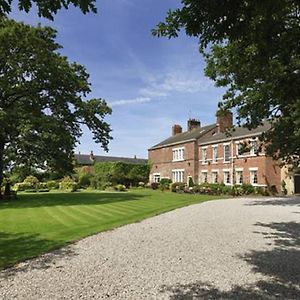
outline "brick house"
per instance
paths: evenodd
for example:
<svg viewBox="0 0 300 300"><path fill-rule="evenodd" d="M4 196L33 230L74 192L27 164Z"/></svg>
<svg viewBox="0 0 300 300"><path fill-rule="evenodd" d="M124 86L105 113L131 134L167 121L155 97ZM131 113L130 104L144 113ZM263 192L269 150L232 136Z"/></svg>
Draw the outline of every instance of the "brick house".
<svg viewBox="0 0 300 300"><path fill-rule="evenodd" d="M225 130L233 125L232 114L229 112L217 117L216 123L202 127L199 121L192 119L188 120L187 131L183 132L181 125L174 125L172 128L172 136L156 145L155 145L148 150L149 161L151 165L150 176L150 182L157 182L162 178L169 178L174 182L188 182L190 176L195 183L222 183L229 185L247 183L257 186L264 187L274 192L281 193L281 181L284 180L282 169L277 162L270 157L266 156L263 145L260 145L258 137L264 132L270 129L270 125L267 121L263 125L251 130L241 127L236 127L229 137ZM290 192L293 193L292 187Z"/></svg>

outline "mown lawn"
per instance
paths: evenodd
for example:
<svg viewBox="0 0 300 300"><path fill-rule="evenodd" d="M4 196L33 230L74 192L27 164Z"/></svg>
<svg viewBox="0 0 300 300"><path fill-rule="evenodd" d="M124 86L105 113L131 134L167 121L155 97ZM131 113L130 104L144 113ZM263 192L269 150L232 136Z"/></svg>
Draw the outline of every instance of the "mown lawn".
<svg viewBox="0 0 300 300"><path fill-rule="evenodd" d="M170 210L188 205L219 198L215 196L200 196L148 190L132 190L126 193L101 193L96 191L69 193L45 193L19 194L17 200L9 202L0 202L0 269L13 264L48 251L65 245L71 242L92 234L144 219Z"/></svg>

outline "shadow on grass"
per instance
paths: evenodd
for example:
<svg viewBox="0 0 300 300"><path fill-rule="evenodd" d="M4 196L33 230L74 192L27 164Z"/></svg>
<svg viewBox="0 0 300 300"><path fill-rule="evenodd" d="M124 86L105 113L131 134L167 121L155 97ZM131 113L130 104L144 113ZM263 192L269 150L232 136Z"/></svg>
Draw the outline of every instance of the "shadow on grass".
<svg viewBox="0 0 300 300"><path fill-rule="evenodd" d="M56 206L91 205L97 205L108 204L116 202L133 201L140 200L147 196L141 194L123 193L84 193L76 192L74 193L50 193L22 194L18 195L18 199L13 201L5 202L0 202L0 209L11 208L24 208L43 207Z"/></svg>
<svg viewBox="0 0 300 300"><path fill-rule="evenodd" d="M263 251L251 251L239 257L240 259L244 260L251 265L254 273L258 273L264 275L267 279L258 281L254 284L242 286L235 285L228 291L224 291L210 282L197 281L189 284L178 284L174 286L167 286L165 285L161 287L161 293L167 293L170 299L243 299L247 300L254 299L300 299L300 223L292 222L284 222L280 223L268 223L270 224L258 223L254 225L269 229L266 231L255 232L262 235L266 238L271 240L276 245L271 250Z"/></svg>
<svg viewBox="0 0 300 300"><path fill-rule="evenodd" d="M248 206L255 206L259 205L260 206L264 205L283 206L300 206L300 197L295 197L289 198L291 197L288 197L284 198L274 199L267 200L269 199L263 200L261 200L253 201L244 205Z"/></svg>
<svg viewBox="0 0 300 300"><path fill-rule="evenodd" d="M29 260L13 267L9 267L17 262L39 255L44 252L49 251L49 249L54 249L62 245L62 243L58 241L53 241L41 238L38 234L28 234L24 233L20 234L13 234L0 232L0 268L8 268L0 273L0 277L13 275L17 272L24 272L30 269L46 269L57 259L62 257L66 258L76 255L71 246L68 246L43 255L34 260Z"/></svg>

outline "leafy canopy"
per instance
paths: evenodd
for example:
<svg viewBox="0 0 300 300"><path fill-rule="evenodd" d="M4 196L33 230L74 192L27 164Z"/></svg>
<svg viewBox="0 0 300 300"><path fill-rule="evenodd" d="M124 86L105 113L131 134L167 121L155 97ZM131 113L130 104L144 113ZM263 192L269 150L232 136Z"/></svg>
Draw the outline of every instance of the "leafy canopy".
<svg viewBox="0 0 300 300"><path fill-rule="evenodd" d="M95 142L100 143L106 151L111 138L109 124L104 121L104 117L112 112L103 99L86 99L91 90L88 80L89 76L84 67L76 63L71 63L59 53L60 45L55 42L56 32L51 27L34 27L3 18L0 22L0 184L3 176L3 169L15 166L27 166L43 168L47 167L57 171L65 172L72 169L73 150L82 133L82 124L92 131Z"/></svg>
<svg viewBox="0 0 300 300"><path fill-rule="evenodd" d="M38 15L49 19L53 20L53 15L57 13L60 9L65 8L67 9L71 4L80 9L84 13L92 12L96 13L97 11L95 4L95 0L18 0L18 8L27 12L31 10L33 5L37 6ZM11 7L13 0L0 0L0 18L11 12Z"/></svg>
<svg viewBox="0 0 300 300"><path fill-rule="evenodd" d="M272 129L262 137L267 143L267 152L277 158L282 158L286 161L299 164L300 150L300 8L299 0L266 0L262 1L234 0L221 1L217 0L182 0L182 8L168 12L165 22L161 22L152 32L156 36L177 37L182 28L187 35L199 38L200 52L205 56L207 63L205 74L215 81L217 86L227 87L227 91L224 95L220 106L223 110L236 108L239 124L243 124L251 129L261 124L264 119L272 122Z"/></svg>

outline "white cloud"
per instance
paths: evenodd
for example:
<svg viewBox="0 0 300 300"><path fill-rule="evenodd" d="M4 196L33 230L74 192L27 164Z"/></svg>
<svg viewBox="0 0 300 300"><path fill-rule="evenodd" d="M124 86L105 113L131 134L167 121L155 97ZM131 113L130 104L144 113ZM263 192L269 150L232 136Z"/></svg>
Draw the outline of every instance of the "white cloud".
<svg viewBox="0 0 300 300"><path fill-rule="evenodd" d="M136 97L138 98L130 99L118 100L110 102L109 104L111 107L118 106L126 105L130 104L134 104L150 102L152 99L149 97Z"/></svg>

